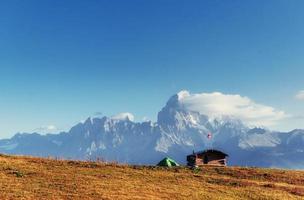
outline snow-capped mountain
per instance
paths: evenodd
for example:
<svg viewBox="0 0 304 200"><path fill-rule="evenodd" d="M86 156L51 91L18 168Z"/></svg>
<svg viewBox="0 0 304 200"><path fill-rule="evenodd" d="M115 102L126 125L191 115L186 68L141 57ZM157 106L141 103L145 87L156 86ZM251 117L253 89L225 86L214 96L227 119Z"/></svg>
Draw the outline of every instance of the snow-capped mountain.
<svg viewBox="0 0 304 200"><path fill-rule="evenodd" d="M295 130L288 133L274 132L264 128L250 128L237 118L225 115L210 117L192 109L188 109L182 102L182 99L189 94L183 91L170 98L166 105L158 114L158 119L156 123L148 122L137 123L133 121L133 117L130 113L123 114L113 117L93 118L89 118L84 122L78 124L71 128L69 132L64 132L56 134L41 135L37 133L27 134L17 134L10 139L0 140L0 152L12 154L18 154L40 156L50 156L71 159L94 159L98 158L110 161L117 161L122 163L141 164L155 164L165 156L169 156L181 163L185 163L186 156L194 151L198 151L208 148L215 148L223 151L229 155L229 165L240 165L270 167L297 168L304 168L304 130ZM211 138L206 137L211 133Z"/></svg>

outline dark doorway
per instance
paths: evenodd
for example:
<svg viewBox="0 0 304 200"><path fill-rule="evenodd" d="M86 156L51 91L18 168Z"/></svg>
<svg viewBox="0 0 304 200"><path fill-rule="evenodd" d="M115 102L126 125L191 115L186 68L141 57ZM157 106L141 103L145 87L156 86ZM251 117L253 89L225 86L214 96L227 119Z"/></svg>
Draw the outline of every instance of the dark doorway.
<svg viewBox="0 0 304 200"><path fill-rule="evenodd" d="M203 160L204 164L208 164L209 160L208 161L208 157L209 156L205 155Z"/></svg>

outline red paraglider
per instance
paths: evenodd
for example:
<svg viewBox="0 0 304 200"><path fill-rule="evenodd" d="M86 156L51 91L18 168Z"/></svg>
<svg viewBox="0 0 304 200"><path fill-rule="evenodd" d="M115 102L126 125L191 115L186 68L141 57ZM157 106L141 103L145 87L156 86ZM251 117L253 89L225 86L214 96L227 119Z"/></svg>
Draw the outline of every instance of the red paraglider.
<svg viewBox="0 0 304 200"><path fill-rule="evenodd" d="M212 134L209 132L207 136L208 139L211 139L212 138Z"/></svg>

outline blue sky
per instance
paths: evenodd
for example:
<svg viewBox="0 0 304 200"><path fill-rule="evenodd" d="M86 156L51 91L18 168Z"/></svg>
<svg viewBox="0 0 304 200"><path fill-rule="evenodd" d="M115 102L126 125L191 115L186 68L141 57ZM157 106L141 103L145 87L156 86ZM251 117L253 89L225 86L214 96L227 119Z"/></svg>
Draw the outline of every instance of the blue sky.
<svg viewBox="0 0 304 200"><path fill-rule="evenodd" d="M277 125L277 129L284 130L303 127L302 115L304 107L304 101L294 99L295 95L304 88L304 61L303 57L304 47L304 2L300 0L287 1L283 0L254 1L234 0L177 1L169 0L129 0L55 1L49 0L41 1L35 0L21 1L0 1L0 117L1 121L0 138L8 137L19 131L30 131L51 125L64 129L97 112L110 116L122 112L132 112L138 121L145 117L154 121L159 110L163 107L170 96L183 89L196 93L217 91L227 94L238 94L248 97L256 102L276 108L294 116Z"/></svg>

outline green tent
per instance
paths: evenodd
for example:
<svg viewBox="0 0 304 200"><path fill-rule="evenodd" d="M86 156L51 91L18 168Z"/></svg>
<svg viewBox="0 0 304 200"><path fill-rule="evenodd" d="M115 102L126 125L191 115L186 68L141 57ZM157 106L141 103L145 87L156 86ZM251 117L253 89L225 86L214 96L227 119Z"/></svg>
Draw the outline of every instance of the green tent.
<svg viewBox="0 0 304 200"><path fill-rule="evenodd" d="M158 163L157 166L169 167L178 166L180 165L177 163L177 162L170 158L167 157L165 158Z"/></svg>

